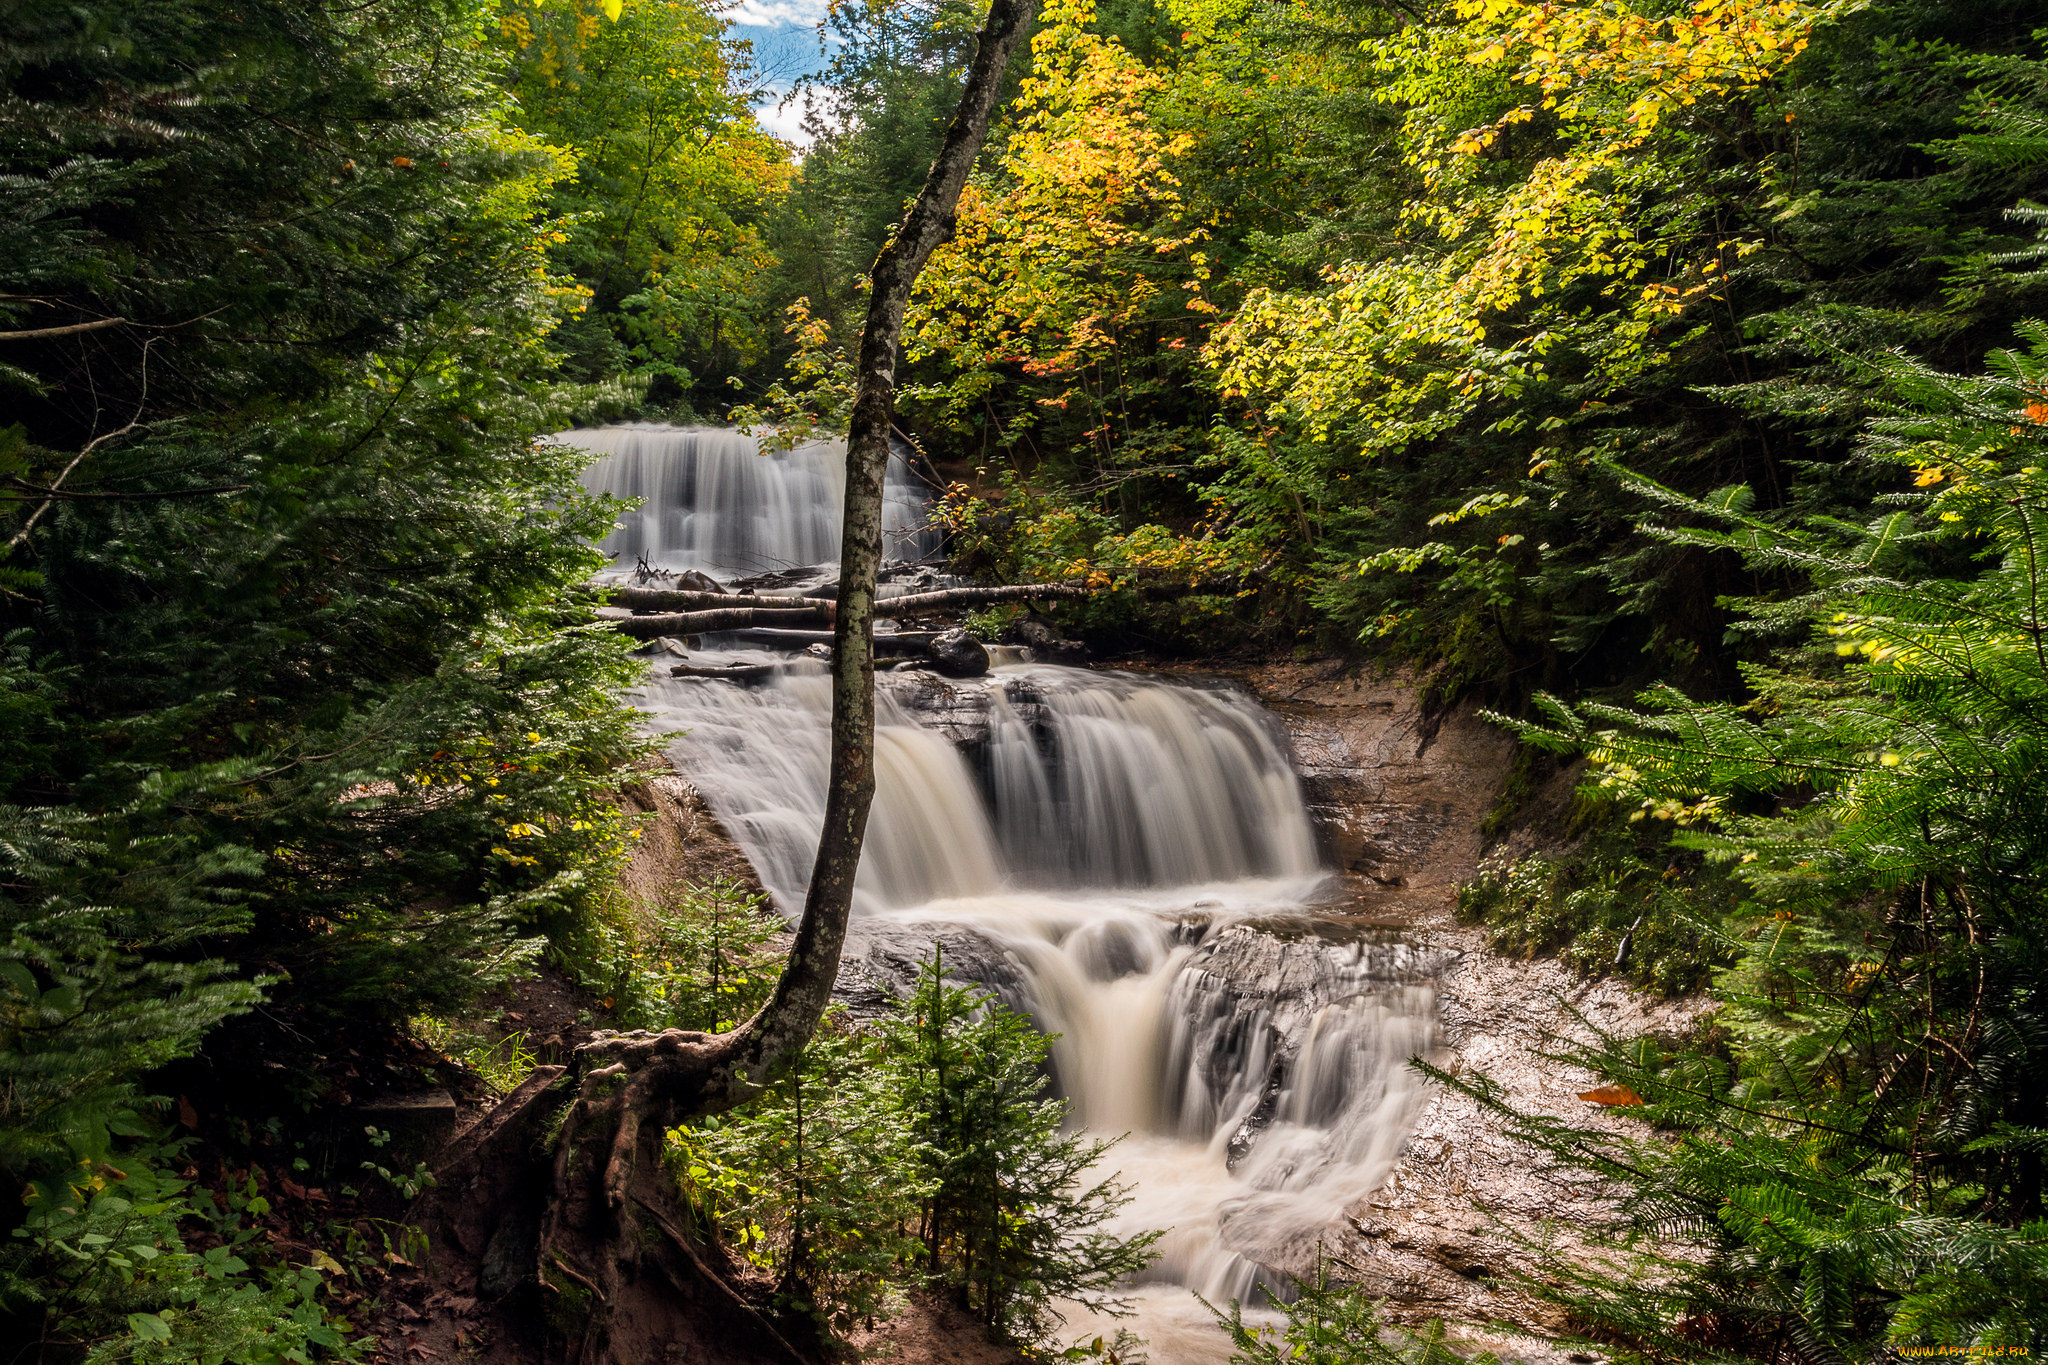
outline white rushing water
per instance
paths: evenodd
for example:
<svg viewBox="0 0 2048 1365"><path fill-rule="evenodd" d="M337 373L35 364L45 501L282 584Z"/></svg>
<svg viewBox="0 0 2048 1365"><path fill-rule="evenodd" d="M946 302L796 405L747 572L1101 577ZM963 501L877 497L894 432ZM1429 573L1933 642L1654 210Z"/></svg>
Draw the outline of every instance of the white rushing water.
<svg viewBox="0 0 2048 1365"><path fill-rule="evenodd" d="M600 544L624 569L643 557L653 568L694 569L724 578L826 563L838 558L845 475L843 442L818 441L762 455L753 436L730 428L630 424L558 433L557 439L601 455L580 476L589 491L643 500L639 509L620 514L617 530ZM927 527L928 495L902 455L891 456L885 487L885 555L913 561L937 549L937 535Z"/></svg>
<svg viewBox="0 0 2048 1365"><path fill-rule="evenodd" d="M1124 1138L1106 1160L1136 1191L1120 1218L1124 1230L1171 1229L1137 1293L1137 1330L1160 1365L1228 1360L1229 1345L1189 1290L1220 1304L1287 1280L1268 1267L1313 1265L1317 1240L1392 1171L1424 1094L1406 1060L1435 1046L1435 1009L1416 950L1399 943L1333 942L1302 929L1301 911L1327 881L1283 736L1273 718L1240 692L1050 666L1001 667L989 679L948 685L925 673L879 678L878 790L859 879L849 963L915 960L935 934L947 938L949 958L1055 1033L1055 1081L1089 1131ZM799 663L757 688L697 679L652 681L645 696L658 728L673 732L672 757L705 795L786 913L799 909L822 818L830 692L822 664ZM1071 1330L1114 1330L1110 1323L1081 1320Z"/></svg>

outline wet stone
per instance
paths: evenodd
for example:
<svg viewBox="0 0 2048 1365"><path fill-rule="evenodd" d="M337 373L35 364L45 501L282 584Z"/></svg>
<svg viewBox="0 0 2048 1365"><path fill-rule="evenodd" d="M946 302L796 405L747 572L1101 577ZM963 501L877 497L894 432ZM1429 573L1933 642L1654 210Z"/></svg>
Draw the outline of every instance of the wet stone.
<svg viewBox="0 0 2048 1365"><path fill-rule="evenodd" d="M970 678L984 676L990 669L990 654L983 643L965 630L956 629L940 633L930 644L930 654L934 665L940 673L952 678Z"/></svg>

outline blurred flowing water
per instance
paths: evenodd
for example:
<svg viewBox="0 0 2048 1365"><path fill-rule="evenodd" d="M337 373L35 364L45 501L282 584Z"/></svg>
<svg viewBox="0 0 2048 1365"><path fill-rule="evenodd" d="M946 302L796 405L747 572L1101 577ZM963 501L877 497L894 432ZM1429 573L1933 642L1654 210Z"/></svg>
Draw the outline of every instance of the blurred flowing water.
<svg viewBox="0 0 2048 1365"><path fill-rule="evenodd" d="M764 454L753 436L731 428L628 424L558 433L557 439L600 455L581 476L589 491L644 500L639 508L619 515L617 530L600 544L624 570L643 558L654 568L698 570L722 579L826 563L838 559L845 477L843 442L818 441ZM891 456L885 483L884 542L887 557L915 561L937 549L937 534L928 528L929 496L900 450Z"/></svg>
<svg viewBox="0 0 2048 1365"><path fill-rule="evenodd" d="M1407 1060L1436 1046L1436 1016L1424 955L1410 944L1305 929L1304 913L1329 883L1280 724L1240 690L1028 664L962 684L901 672L878 677L877 784L841 991L862 975L883 992L900 988L936 936L957 973L983 982L1054 1035L1055 1082L1087 1130L1123 1139L1105 1163L1136 1187L1121 1226L1170 1229L1137 1294L1136 1329L1160 1364L1228 1360L1229 1346L1188 1291L1220 1304L1288 1289L1276 1267L1312 1267L1319 1238L1391 1173L1425 1095ZM697 784L786 914L799 912L822 818L830 700L823 664L790 662L762 686L666 677L649 683L645 700L679 770Z"/></svg>

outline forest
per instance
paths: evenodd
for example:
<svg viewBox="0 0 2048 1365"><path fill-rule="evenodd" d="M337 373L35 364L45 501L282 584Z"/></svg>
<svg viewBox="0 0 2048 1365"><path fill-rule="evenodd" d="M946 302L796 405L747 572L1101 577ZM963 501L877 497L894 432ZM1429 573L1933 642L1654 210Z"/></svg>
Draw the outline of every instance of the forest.
<svg viewBox="0 0 2048 1365"><path fill-rule="evenodd" d="M1451 1365L1462 1360L1819 1364L2048 1351L2048 6L1985 0L831 0L794 88L714 0L12 0L0 18L0 1365L933 1360ZM1617 1031L1575 1014L1541 1054L1588 1086L1563 1112L1384 1024L1391 1071L1331 1093L1455 1098L1531 1163L1599 1191L1473 1272L1497 1306L1473 1321L1375 1290L1341 1220L1202 1280L1151 1200L1159 1132L1097 1113L1075 1061L1094 1015L1063 1014L1025 928L1121 887L1094 949L1183 1004L1238 904L1208 884L1359 879L1317 851L1280 724L1242 691L1141 692L1149 681L1270 668L1402 682L1422 738L1462 724L1503 746L1441 922L1463 949L1625 992L1685 1026ZM597 433L738 427L754 470L833 443L834 568L798 589L822 664L674 663L783 587L716 567L706 588L604 548L652 494L594 481ZM896 578L946 594L996 692L968 741L916 748L888 598ZM1287 1101L1346 1002L1315 1002L1209 1149L1244 1208L1272 1133L1336 1122ZM752 867L644 882L664 781L700 795ZM1084 762L1126 762L1142 731L1148 768L1100 810L1187 808L1186 830L1093 844L1079 825ZM715 747L770 743L811 764L795 835L760 805L766 766L721 784ZM941 808L988 803L969 889L963 825L905 834L909 772ZM974 912L902 948L905 911L986 896L1008 919L977 958ZM1117 1315L1167 1283L1209 1346ZM1384 1165L1321 1216L1344 1214L1404 1160L1398 1123ZM1026 910L1024 870L1066 859Z"/></svg>

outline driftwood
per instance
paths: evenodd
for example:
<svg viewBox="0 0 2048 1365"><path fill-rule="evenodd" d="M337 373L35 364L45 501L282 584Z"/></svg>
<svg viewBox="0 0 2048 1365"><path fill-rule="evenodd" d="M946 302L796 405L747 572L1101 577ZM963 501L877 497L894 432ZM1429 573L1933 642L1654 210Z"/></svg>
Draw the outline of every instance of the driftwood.
<svg viewBox="0 0 2048 1365"><path fill-rule="evenodd" d="M775 672L779 665L765 663L718 666L696 665L680 663L671 666L669 670L670 676L692 678L721 679L732 681L754 681L766 678Z"/></svg>
<svg viewBox="0 0 2048 1365"><path fill-rule="evenodd" d="M703 1314L690 1312L707 1276L686 1235L692 1221L666 1162L666 1132L691 1118L723 1112L759 1093L776 1066L808 1044L826 1008L836 981L876 778L872 624L883 545L883 495L902 322L914 282L933 250L952 235L956 207L977 155L1012 56L1031 26L1036 0L993 0L936 159L896 233L874 260L849 433L840 584L835 621L829 777L817 857L789 956L768 1004L732 1032L712 1035L679 1030L600 1035L577 1049L566 1072L523 1087L483 1121L475 1143L460 1143L451 1171L419 1214L430 1236L470 1249L481 1235L483 1266L516 1265L516 1283L506 1289L548 1302L551 1329L567 1342L563 1359L576 1365L632 1365L689 1351L703 1331Z"/></svg>
<svg viewBox="0 0 2048 1365"><path fill-rule="evenodd" d="M660 613L608 619L617 630L639 639L768 626L832 625L835 620L835 601L821 598L762 598L738 595L625 587L615 592L612 605ZM1084 599L1118 586L1071 580L1059 582L946 589L880 600L872 606L875 618L889 618L1009 603ZM1167 576L1150 577L1133 585L1140 596L1152 600L1184 596L1238 592L1254 575L1189 579Z"/></svg>

